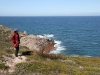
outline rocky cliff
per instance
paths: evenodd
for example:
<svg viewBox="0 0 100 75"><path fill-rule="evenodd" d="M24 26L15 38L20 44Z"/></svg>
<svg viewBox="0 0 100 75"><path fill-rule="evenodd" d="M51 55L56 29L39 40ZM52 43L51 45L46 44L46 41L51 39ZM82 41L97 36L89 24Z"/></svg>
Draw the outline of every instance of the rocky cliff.
<svg viewBox="0 0 100 75"><path fill-rule="evenodd" d="M53 40L50 40L45 38L41 38L38 36L32 34L28 35L26 32L25 30L25 32L20 34L21 38L20 39L20 44L21 46L25 46L29 48L30 50L34 50L43 52L44 53L49 53L52 49L53 51L54 45L55 44Z"/></svg>
<svg viewBox="0 0 100 75"><path fill-rule="evenodd" d="M52 49L53 51L54 45L55 44L53 40L51 40L44 38L40 38L39 36L31 34L29 34L25 31L23 32L19 32L20 38L20 44L21 46L25 46L31 50L33 50L40 51L44 53L49 53ZM6 32L10 32L10 33L8 37L9 37L10 37L13 32L13 29L6 27L2 25L0 25L0 29L6 33ZM6 38L6 37L5 36L5 38ZM10 38L8 38L8 39L9 39Z"/></svg>

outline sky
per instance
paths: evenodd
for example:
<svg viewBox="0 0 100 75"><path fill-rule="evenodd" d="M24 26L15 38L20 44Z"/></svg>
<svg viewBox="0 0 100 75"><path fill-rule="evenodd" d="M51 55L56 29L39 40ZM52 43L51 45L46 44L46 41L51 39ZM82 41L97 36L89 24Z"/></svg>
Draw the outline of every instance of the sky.
<svg viewBox="0 0 100 75"><path fill-rule="evenodd" d="M100 0L0 0L0 16L100 16Z"/></svg>

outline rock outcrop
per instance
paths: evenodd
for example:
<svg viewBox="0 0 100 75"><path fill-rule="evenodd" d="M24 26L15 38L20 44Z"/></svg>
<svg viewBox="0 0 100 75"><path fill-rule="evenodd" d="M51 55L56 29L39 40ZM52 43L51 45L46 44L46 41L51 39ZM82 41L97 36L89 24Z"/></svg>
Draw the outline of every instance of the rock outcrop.
<svg viewBox="0 0 100 75"><path fill-rule="evenodd" d="M28 32L26 32L22 34L19 36L21 36L20 40L20 44L21 46L25 46L29 48L30 50L34 50L43 52L44 53L49 53L52 49L53 51L54 45L55 44L53 40L50 40L45 38L41 38L38 36L31 34L30 35L26 34L24 34Z"/></svg>
<svg viewBox="0 0 100 75"><path fill-rule="evenodd" d="M29 34L25 31L23 32L19 32L20 38L20 44L21 46L25 46L31 50L41 51L45 53L49 53L52 49L53 51L54 45L55 44L53 40L45 39L47 38L42 38L36 35L30 34ZM7 34L7 39L9 40L10 37L13 32L13 29L7 27L2 25L0 25L0 30ZM1 36L4 34L2 33L1 32L2 35ZM8 32L9 32L9 33L8 34Z"/></svg>

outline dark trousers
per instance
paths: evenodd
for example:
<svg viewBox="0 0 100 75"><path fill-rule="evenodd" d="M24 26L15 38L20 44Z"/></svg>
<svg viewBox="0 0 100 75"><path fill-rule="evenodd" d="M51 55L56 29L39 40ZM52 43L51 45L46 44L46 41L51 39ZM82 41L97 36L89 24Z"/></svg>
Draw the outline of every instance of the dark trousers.
<svg viewBox="0 0 100 75"><path fill-rule="evenodd" d="M14 48L16 49L15 52L15 56L18 57L19 46Z"/></svg>

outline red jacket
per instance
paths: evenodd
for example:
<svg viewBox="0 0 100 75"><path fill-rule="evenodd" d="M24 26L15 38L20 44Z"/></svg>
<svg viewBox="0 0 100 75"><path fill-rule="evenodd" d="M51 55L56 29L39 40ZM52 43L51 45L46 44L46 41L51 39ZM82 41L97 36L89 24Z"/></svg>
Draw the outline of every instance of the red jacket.
<svg viewBox="0 0 100 75"><path fill-rule="evenodd" d="M15 32L11 35L10 39L12 43L12 44L14 47L18 47L20 42L19 35L19 34Z"/></svg>

